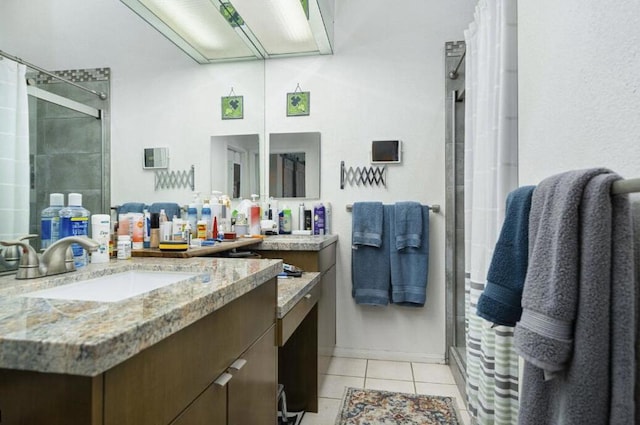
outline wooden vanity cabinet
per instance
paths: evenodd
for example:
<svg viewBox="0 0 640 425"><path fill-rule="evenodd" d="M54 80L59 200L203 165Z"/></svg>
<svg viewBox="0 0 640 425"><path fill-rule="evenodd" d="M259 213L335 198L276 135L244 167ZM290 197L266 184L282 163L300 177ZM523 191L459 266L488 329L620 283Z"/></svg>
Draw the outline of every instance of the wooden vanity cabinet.
<svg viewBox="0 0 640 425"><path fill-rule="evenodd" d="M279 383L284 385L289 410L314 412L318 412L318 355L331 355L335 346L336 336L336 246L334 242L318 251L294 251L286 250L258 251L262 257L282 259L286 263L297 266L308 272L321 272L321 278L319 283L282 318L278 320L278 377Z"/></svg>
<svg viewBox="0 0 640 425"><path fill-rule="evenodd" d="M26 424L33 425L157 425L170 424L174 425L275 424L277 416L277 352L275 331L277 284L275 277L255 289L98 376L90 377L0 369L0 420L2 425ZM228 372L233 376L225 386L214 384L215 379ZM246 360L241 370L231 370L230 366L238 359Z"/></svg>
<svg viewBox="0 0 640 425"><path fill-rule="evenodd" d="M281 259L286 263L294 265L308 272L320 272L322 276L319 285L321 292L318 302L318 346L321 354L331 355L335 347L336 337L336 243L332 243L317 251L283 250L255 250L264 258Z"/></svg>

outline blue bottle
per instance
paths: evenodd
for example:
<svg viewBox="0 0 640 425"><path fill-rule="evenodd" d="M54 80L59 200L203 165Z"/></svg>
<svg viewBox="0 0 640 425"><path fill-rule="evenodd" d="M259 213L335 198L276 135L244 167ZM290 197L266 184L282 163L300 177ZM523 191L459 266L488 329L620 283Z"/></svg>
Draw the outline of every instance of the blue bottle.
<svg viewBox="0 0 640 425"><path fill-rule="evenodd" d="M41 214L41 226L40 230L41 240L41 249L45 249L60 238L60 219L59 212L64 206L64 195L60 193L50 193L50 206L44 209Z"/></svg>
<svg viewBox="0 0 640 425"><path fill-rule="evenodd" d="M68 197L68 206L61 209L59 213L60 217L60 239L69 236L88 236L90 212L86 209L82 207L82 194L76 193L70 193ZM88 255L84 248L78 244L72 244L72 248L75 267L80 268L88 265Z"/></svg>
<svg viewBox="0 0 640 425"><path fill-rule="evenodd" d="M212 233L213 229L212 217L211 210L209 203L205 203L202 208L202 220L205 221L206 225L206 239L214 239L214 237Z"/></svg>

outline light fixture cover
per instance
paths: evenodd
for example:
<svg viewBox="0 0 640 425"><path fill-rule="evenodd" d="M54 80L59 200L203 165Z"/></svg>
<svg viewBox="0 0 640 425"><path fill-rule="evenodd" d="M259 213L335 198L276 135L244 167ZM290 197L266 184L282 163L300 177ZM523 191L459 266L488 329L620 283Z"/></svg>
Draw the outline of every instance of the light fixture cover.
<svg viewBox="0 0 640 425"><path fill-rule="evenodd" d="M262 59L279 56L318 54L332 54L331 39L324 21L333 18L322 12L316 0L198 0L120 0L126 5L175 44L200 63L210 63L220 61L252 59Z"/></svg>

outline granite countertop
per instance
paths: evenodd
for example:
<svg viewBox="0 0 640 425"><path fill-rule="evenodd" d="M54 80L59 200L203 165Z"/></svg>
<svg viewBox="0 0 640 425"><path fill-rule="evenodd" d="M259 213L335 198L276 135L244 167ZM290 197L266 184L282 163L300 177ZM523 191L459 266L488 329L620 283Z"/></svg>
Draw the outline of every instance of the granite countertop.
<svg viewBox="0 0 640 425"><path fill-rule="evenodd" d="M278 297L277 318L282 319L306 294L314 288L316 284L320 282L321 274L320 272L304 272L301 277L297 278L293 277L284 278L278 277Z"/></svg>
<svg viewBox="0 0 640 425"><path fill-rule="evenodd" d="M303 235L275 235L265 237L261 244L253 246L252 249L257 251L262 250L302 251L319 251L327 246L337 242L338 238L338 235L313 235L309 236Z"/></svg>
<svg viewBox="0 0 640 425"><path fill-rule="evenodd" d="M282 271L281 260L206 258L172 259L135 259L114 261L106 264L92 264L79 271L55 276L28 280L16 280L13 275L0 277L0 368L17 369L88 376L96 376L209 314L272 278ZM183 272L195 273L196 277L117 302L80 301L25 297L26 293L128 270Z"/></svg>

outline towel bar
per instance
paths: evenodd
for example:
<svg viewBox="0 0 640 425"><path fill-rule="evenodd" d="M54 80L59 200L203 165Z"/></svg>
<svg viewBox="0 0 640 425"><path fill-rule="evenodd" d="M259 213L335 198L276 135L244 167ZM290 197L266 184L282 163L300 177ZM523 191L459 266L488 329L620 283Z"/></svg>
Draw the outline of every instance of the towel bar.
<svg viewBox="0 0 640 425"><path fill-rule="evenodd" d="M439 213L441 209L440 205L438 204L433 204L427 207L434 213ZM353 206L352 204L347 204L346 207L346 211L351 213Z"/></svg>

